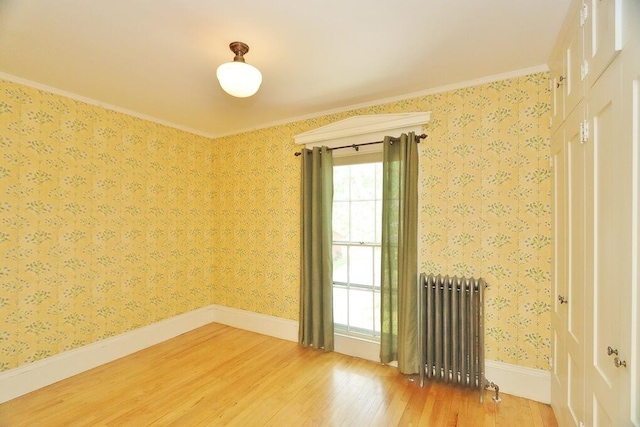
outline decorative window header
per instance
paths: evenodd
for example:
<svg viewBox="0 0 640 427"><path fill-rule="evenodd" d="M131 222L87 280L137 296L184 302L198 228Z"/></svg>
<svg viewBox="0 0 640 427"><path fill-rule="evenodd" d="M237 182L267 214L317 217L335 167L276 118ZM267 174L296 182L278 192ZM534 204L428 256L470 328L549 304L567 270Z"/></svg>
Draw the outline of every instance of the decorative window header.
<svg viewBox="0 0 640 427"><path fill-rule="evenodd" d="M359 144L376 141L380 141L386 136L398 136L403 133L414 132L418 134L422 133L422 127L430 121L430 112L421 112L419 113L408 113L354 116L295 136L295 142L308 148L324 145L330 148L354 144ZM341 150L333 155L350 155L383 150L381 144L362 147L359 151L351 150Z"/></svg>

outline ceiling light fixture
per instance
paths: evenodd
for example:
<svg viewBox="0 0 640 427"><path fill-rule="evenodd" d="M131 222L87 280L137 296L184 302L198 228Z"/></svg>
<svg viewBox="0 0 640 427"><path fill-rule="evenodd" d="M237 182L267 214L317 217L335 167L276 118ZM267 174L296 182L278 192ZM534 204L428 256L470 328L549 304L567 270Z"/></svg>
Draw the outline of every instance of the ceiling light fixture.
<svg viewBox="0 0 640 427"><path fill-rule="evenodd" d="M233 62L224 63L217 68L217 77L223 90L232 96L242 98L251 96L255 94L259 88L262 82L262 75L258 69L246 63L243 55L249 51L248 45L244 43L235 41L228 46L235 55Z"/></svg>

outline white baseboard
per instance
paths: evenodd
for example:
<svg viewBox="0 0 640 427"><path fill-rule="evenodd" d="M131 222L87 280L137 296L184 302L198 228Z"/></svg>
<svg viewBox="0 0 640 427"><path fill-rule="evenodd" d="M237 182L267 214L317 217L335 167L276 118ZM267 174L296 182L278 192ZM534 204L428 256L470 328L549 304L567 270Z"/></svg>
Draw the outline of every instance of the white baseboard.
<svg viewBox="0 0 640 427"><path fill-rule="evenodd" d="M529 399L543 403L549 404L551 400L551 372L530 368L489 360L485 360L485 375L488 380L493 382L499 386L501 392Z"/></svg>
<svg viewBox="0 0 640 427"><path fill-rule="evenodd" d="M0 403L7 401L88 370L136 352L212 322L214 308L210 306L173 317L153 324L112 337L10 370L0 373Z"/></svg>
<svg viewBox="0 0 640 427"><path fill-rule="evenodd" d="M250 331L294 342L298 342L298 322L293 320L285 319L237 309L221 306L214 306L214 322L223 324L241 329ZM357 338L336 334L334 341L334 351L339 353L377 362L379 361L379 343Z"/></svg>
<svg viewBox="0 0 640 427"><path fill-rule="evenodd" d="M297 321L216 305L212 305L138 329L14 369L0 373L0 403L7 401L72 376L154 345L209 323L214 322L294 342L298 340L298 325ZM523 397L545 403L550 403L550 373L539 370L486 360L486 378L500 386L500 392ZM336 334L335 341L335 352L374 361L379 361L379 344L377 343Z"/></svg>
<svg viewBox="0 0 640 427"><path fill-rule="evenodd" d="M214 315L212 320L214 322L257 333L295 342L298 340L298 322L293 320L276 317L253 312L217 305L211 306Z"/></svg>

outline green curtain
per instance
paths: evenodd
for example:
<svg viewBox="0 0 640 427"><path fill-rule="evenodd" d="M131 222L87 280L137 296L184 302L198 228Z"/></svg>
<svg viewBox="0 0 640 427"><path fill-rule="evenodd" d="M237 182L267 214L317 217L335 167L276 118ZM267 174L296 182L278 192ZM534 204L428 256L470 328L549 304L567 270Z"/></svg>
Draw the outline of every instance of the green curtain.
<svg viewBox="0 0 640 427"><path fill-rule="evenodd" d="M405 374L419 373L417 285L417 227L418 205L418 162L417 143L413 132L397 138L385 137L383 151L383 196L382 231L381 324L381 362L386 363L397 360L400 371Z"/></svg>
<svg viewBox="0 0 640 427"><path fill-rule="evenodd" d="M302 149L301 214L301 275L299 343L304 346L311 346L329 351L334 350L333 296L332 222L333 182L333 160L331 151L326 147L316 147L312 150Z"/></svg>

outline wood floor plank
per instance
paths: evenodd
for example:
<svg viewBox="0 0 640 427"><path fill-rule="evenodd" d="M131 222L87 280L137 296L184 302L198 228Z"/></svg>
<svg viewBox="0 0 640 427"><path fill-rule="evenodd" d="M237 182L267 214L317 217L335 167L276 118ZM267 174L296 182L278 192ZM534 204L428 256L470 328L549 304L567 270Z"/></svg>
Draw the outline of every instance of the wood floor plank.
<svg viewBox="0 0 640 427"><path fill-rule="evenodd" d="M428 383L421 389L415 377L401 375L396 368L348 356L300 347L294 343L217 324L210 324L170 340L0 405L0 427L115 426L364 426L496 427L501 426L536 427L558 427L551 408L547 405L501 393L502 402L494 403L488 391L483 406L478 403L478 392L437 383Z"/></svg>

